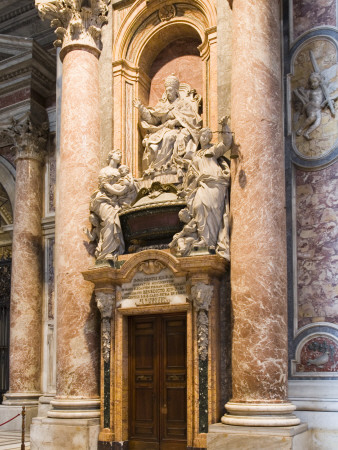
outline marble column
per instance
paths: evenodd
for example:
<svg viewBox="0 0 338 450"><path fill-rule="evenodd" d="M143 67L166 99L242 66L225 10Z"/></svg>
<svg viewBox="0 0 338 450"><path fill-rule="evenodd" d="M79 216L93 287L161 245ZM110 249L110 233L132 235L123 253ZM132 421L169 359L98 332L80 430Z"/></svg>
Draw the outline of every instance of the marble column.
<svg viewBox="0 0 338 450"><path fill-rule="evenodd" d="M90 197L97 187L97 178L99 170L100 141L98 60L100 53L100 34L102 24L106 22L107 1L95 0L82 7L80 2L74 2L65 9L63 1L36 1L41 17L52 21L52 26L56 26L57 39L56 44L62 46L60 57L63 63L60 152L57 174L56 225L55 261L57 312L57 363L56 398L51 402L53 409L48 412L48 418L59 419L80 419L89 420L99 418L99 347L99 316L95 304L92 285L83 279L81 273L94 263L94 258L89 254L83 229L89 226L89 205ZM84 430L83 439L93 439L87 435ZM91 425L99 422L94 420ZM89 425L83 421L82 425Z"/></svg>
<svg viewBox="0 0 338 450"><path fill-rule="evenodd" d="M231 280L233 319L232 365L233 388L231 401L226 404L228 414L222 417L223 424L254 426L286 426L299 424L299 419L290 413L296 408L287 401L287 318L285 192L282 111L280 0L234 0L233 5L233 40L231 125L239 151L239 158L232 163L231 215Z"/></svg>
<svg viewBox="0 0 338 450"><path fill-rule="evenodd" d="M5 133L10 135L14 141L16 150L16 183L14 217L11 292L10 330L10 386L9 391L5 396L4 405L33 405L38 403L38 398L41 393L40 389L41 367L41 315L43 274L42 269L42 229L41 225L42 213L43 178L43 168L48 131L48 124L34 125L29 117L19 122L13 120L13 124Z"/></svg>

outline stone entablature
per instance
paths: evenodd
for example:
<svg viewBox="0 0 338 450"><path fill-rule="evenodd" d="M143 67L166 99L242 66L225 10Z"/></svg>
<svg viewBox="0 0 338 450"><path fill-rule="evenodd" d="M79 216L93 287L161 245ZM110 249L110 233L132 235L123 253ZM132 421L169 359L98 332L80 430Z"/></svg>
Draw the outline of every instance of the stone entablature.
<svg viewBox="0 0 338 450"><path fill-rule="evenodd" d="M44 100L55 93L56 67L56 63L55 58L51 55L32 39L0 35L0 45L4 53L8 54L8 58L4 59L0 62L0 129L6 128L9 122L8 117L13 116L17 119L28 113L32 114L36 122L42 122L46 120L46 112ZM34 95L36 93L40 94L38 96Z"/></svg>

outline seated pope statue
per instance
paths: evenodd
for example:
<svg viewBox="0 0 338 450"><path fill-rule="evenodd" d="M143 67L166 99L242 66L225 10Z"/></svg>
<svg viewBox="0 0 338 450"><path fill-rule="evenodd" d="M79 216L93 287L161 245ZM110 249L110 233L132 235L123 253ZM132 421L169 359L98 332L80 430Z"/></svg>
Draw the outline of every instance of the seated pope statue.
<svg viewBox="0 0 338 450"><path fill-rule="evenodd" d="M180 90L180 82L176 76L170 74L165 81L165 91L162 97L154 108L146 107L138 100L134 100L134 106L139 109L141 120L141 130L146 134L143 140L143 144L145 148L143 159L144 174L150 174L173 173L174 168L173 162L186 157L190 160L197 148L202 121L198 113L198 103L194 95L195 91L187 90Z"/></svg>

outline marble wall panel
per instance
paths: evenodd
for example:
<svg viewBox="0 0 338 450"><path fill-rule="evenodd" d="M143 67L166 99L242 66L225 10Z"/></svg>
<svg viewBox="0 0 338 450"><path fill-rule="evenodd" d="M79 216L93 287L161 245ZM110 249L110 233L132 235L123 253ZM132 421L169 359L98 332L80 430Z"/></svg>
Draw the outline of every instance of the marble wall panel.
<svg viewBox="0 0 338 450"><path fill-rule="evenodd" d="M336 300L338 292L337 278L338 268L338 200L337 194L338 190L338 161L330 166L316 172L296 170L296 194L297 274L298 306L298 329L310 323L323 322L329 322L338 324L338 305Z"/></svg>
<svg viewBox="0 0 338 450"><path fill-rule="evenodd" d="M298 37L303 33L315 27L326 25L332 26L336 26L336 0L293 0L293 36L295 40Z"/></svg>
<svg viewBox="0 0 338 450"><path fill-rule="evenodd" d="M181 82L187 83L200 94L203 95L203 66L198 49L199 41L191 39L179 39L170 44L163 50L159 54L152 64L149 74L152 80L150 90L149 105L154 106L161 97L164 90L164 80L168 75L175 74Z"/></svg>

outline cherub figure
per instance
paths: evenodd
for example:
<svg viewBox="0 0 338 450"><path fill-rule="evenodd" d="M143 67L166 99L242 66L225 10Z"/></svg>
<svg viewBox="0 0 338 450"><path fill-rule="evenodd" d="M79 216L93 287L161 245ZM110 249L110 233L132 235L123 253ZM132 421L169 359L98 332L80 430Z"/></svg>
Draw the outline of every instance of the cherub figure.
<svg viewBox="0 0 338 450"><path fill-rule="evenodd" d="M124 206L129 205L135 200L137 193L137 188L136 183L132 175L128 166L126 165L121 165L118 169L121 175L121 177L117 184L123 186L123 192L118 198L118 202L121 207Z"/></svg>
<svg viewBox="0 0 338 450"><path fill-rule="evenodd" d="M303 135L305 139L310 140L313 138L309 135L320 126L322 118L322 110L328 107L333 117L335 117L335 107L334 102L338 97L338 95L332 96L330 95L337 88L336 83L329 81L336 77L337 67L337 63L327 69L320 70L314 54L310 49L309 55L314 71L310 74L308 82L308 89L302 87L298 88L293 91L295 116L297 118L303 113L306 117L303 124L296 132L297 136Z"/></svg>
<svg viewBox="0 0 338 450"><path fill-rule="evenodd" d="M312 72L309 78L309 89L299 88L294 90L294 95L302 104L306 115L306 119L302 126L296 132L297 136L303 135L307 140L311 139L310 135L314 130L318 128L321 123L322 109L325 105L324 96L321 86L321 77L320 73Z"/></svg>
<svg viewBox="0 0 338 450"><path fill-rule="evenodd" d="M179 256L187 256L191 252L192 248L198 240L197 223L195 219L191 215L188 209L184 207L179 213L179 218L182 222L186 224L181 231L173 236L173 239L169 245L169 248L173 249Z"/></svg>

